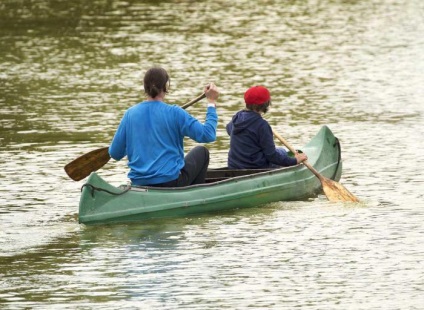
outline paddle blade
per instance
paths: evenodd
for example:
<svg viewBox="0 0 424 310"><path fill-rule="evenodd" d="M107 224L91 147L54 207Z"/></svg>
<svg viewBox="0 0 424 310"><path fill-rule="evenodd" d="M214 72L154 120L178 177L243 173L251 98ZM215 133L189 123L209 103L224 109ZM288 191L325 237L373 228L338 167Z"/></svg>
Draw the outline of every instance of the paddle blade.
<svg viewBox="0 0 424 310"><path fill-rule="evenodd" d="M110 156L108 152L108 146L103 148L97 149L90 152L79 157L66 165L64 168L69 177L75 181L78 181L90 175L90 173L96 171L102 167L110 160Z"/></svg>
<svg viewBox="0 0 424 310"><path fill-rule="evenodd" d="M321 182L323 189L324 192L329 201L334 202L359 202L359 199L357 198L350 192L341 184L330 179L329 179L322 177Z"/></svg>

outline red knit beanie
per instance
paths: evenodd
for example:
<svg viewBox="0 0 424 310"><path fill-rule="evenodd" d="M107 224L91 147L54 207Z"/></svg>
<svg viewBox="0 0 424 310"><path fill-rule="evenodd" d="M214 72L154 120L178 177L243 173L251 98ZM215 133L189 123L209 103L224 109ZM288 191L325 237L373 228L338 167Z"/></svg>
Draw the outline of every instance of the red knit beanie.
<svg viewBox="0 0 424 310"><path fill-rule="evenodd" d="M246 91L244 95L244 99L246 104L262 105L267 102L271 100L270 93L267 88L266 88L262 86L253 86Z"/></svg>

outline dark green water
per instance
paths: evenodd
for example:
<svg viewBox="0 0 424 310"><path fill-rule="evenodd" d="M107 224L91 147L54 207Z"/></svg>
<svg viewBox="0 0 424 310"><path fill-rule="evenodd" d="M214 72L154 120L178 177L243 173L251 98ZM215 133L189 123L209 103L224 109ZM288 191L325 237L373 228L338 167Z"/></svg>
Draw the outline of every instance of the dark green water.
<svg viewBox="0 0 424 310"><path fill-rule="evenodd" d="M9 309L293 309L421 309L424 302L424 231L423 122L424 104L424 4L421 0L305 1L64 1L3 1L0 7L0 308ZM262 84L271 89L273 106L266 118L293 146L302 146L324 125L328 125L341 141L344 163L341 183L364 202L357 206L328 203L323 195L308 201L277 203L258 208L194 217L127 225L86 227L77 223L77 211L81 182L72 182L63 171L64 165L81 155L109 143L125 110L143 99L141 82L144 71L152 65L161 65L171 73L171 90L167 102L182 104L197 96L207 82L214 81L220 87L218 141L207 145L211 152L211 167L225 166L229 141L224 126L242 105L243 91L255 84ZM126 162L110 162L98 172L114 185L126 183ZM192 114L203 119L206 102L188 108ZM186 150L196 145L187 140Z"/></svg>

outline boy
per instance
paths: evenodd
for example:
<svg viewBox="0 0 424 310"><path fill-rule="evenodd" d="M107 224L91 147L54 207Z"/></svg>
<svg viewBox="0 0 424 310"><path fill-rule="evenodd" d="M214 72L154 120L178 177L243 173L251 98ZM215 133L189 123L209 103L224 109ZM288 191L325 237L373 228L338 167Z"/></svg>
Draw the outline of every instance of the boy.
<svg viewBox="0 0 424 310"><path fill-rule="evenodd" d="M270 93L267 88L260 86L253 86L245 92L244 97L246 108L236 113L228 125L226 126L227 132L230 136L230 148L228 158L228 169L256 169L277 168L281 166L291 166L296 165L307 159L306 153L296 153L295 158L289 157L284 149L275 147L272 130L268 122L261 115L267 112L271 103Z"/></svg>

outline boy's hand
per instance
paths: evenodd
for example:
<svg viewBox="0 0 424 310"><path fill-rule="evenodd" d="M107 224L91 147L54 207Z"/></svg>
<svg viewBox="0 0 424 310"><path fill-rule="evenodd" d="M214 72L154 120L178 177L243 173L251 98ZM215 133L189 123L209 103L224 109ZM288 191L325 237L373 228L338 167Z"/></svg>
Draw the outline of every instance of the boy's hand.
<svg viewBox="0 0 424 310"><path fill-rule="evenodd" d="M296 152L295 157L297 160L297 164L301 163L302 162L307 160L308 158L306 154L304 153L300 153Z"/></svg>

